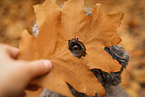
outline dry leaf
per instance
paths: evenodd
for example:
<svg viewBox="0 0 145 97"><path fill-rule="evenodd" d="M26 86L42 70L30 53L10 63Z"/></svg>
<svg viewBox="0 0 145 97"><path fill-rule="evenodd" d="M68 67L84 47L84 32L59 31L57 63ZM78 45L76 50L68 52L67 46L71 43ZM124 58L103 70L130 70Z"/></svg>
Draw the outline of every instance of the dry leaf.
<svg viewBox="0 0 145 97"><path fill-rule="evenodd" d="M61 10L56 4L55 0L46 0L43 5L38 5L34 6L34 8L38 22L39 28L39 34L37 38L35 38L29 34L25 29L20 43L20 47L21 53L19 59L31 60L42 59L48 59L52 61L53 67L50 73L45 76L38 79L37 82L40 85L54 91L58 92L63 95L68 96L72 96L72 95L66 83L66 82L70 84L74 89L80 92L87 94L89 96L93 96L96 92L100 96L104 95L105 91L101 84L98 80L90 70L90 69L94 68L101 69L101 70L109 73L114 72L120 71L121 65L117 61L112 59L112 58L108 53L104 51L104 47L112 46L113 45L117 45L121 40L116 33L117 29L121 22L122 17L122 13L106 15L102 10L100 4L97 4L93 11L91 16L86 15L84 8L84 0L70 0L66 2ZM84 45L86 50L86 54L78 58L69 50L69 40L73 41L72 39L79 41L78 45L79 44ZM82 50L83 47L79 45Z"/></svg>

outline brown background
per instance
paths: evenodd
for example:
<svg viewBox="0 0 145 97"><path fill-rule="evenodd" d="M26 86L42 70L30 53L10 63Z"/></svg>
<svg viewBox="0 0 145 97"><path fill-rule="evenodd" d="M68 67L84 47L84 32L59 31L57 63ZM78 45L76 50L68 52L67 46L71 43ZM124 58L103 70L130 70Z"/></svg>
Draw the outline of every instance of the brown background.
<svg viewBox="0 0 145 97"><path fill-rule="evenodd" d="M124 13L124 18L121 26L118 30L118 35L122 38L122 42L120 43L129 53L131 58L129 64L124 72L123 71L122 78L122 83L119 85L123 86L132 97L143 97L145 94L145 0L85 0L85 3L87 7L89 7L93 8L95 4L97 2L102 4L103 8L106 13L112 13L120 11ZM6 43L14 46L18 47L18 43L20 39L21 32L25 29L27 29L31 32L32 27L36 20L32 5L34 5L38 3L41 3L45 0L0 0L0 42ZM62 1L68 1L66 0L59 0L58 3L59 5L62 4Z"/></svg>

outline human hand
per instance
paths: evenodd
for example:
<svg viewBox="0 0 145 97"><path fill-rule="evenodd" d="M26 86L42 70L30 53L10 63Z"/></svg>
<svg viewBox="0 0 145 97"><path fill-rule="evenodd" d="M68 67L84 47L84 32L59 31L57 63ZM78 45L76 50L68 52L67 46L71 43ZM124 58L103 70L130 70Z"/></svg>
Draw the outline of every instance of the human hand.
<svg viewBox="0 0 145 97"><path fill-rule="evenodd" d="M0 44L0 97L11 97L15 96L16 97L20 95L24 90L25 89L34 90L38 88L36 87L31 87L30 83L34 78L45 74L48 73L52 65L50 61L46 60L41 60L29 62L28 61L16 60L17 57L19 53L19 49L6 45L2 44Z"/></svg>

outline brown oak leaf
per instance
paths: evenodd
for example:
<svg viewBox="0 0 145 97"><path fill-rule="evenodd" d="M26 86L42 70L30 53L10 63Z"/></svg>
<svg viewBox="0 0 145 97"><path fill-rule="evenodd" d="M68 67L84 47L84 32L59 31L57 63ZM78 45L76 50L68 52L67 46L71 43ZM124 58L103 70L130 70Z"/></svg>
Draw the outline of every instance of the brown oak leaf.
<svg viewBox="0 0 145 97"><path fill-rule="evenodd" d="M49 73L43 77L37 79L37 83L41 86L66 96L72 96L72 95L66 83L66 82L70 84L74 89L80 92L87 94L89 96L93 96L96 92L99 96L103 96L105 93L105 91L101 84L95 76L91 71L91 69L96 68L109 73L118 71L121 69L121 65L117 61L112 59L112 58L108 53L104 51L104 47L108 47L113 45L117 45L121 40L116 33L117 29L121 22L122 17L122 13L105 15L101 8L101 4L96 4L96 6L89 17L84 10L84 0L68 0L64 5L61 12L61 10L56 3L55 0L46 0L42 5L38 5L34 6L34 11L35 11L39 27L39 35L35 38L32 36L25 30L22 36L20 43L20 48L21 52L19 58L20 59L30 60L45 59L49 59L53 63L53 67ZM69 45L68 40L77 39L85 46L86 51L86 55L79 58L74 56L74 55L69 49Z"/></svg>

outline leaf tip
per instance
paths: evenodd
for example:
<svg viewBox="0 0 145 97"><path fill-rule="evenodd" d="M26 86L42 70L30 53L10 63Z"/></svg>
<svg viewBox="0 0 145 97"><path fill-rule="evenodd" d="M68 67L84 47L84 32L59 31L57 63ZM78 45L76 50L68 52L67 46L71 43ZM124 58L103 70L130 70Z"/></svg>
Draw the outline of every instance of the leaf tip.
<svg viewBox="0 0 145 97"><path fill-rule="evenodd" d="M29 31L25 29L22 33L21 38L25 37L23 38L28 37L34 37L29 33L31 32L27 32Z"/></svg>

